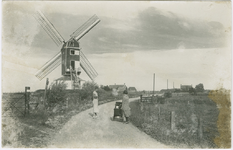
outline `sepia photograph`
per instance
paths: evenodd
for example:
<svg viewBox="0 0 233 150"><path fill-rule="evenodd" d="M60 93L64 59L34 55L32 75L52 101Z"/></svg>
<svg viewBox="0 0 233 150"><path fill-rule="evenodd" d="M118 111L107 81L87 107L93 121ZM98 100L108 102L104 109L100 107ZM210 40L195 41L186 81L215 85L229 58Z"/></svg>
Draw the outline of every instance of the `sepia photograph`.
<svg viewBox="0 0 233 150"><path fill-rule="evenodd" d="M1 78L1 113L1 148L58 148L95 149L100 148L117 149L231 149L231 99L232 69L232 1L2 1Z"/></svg>

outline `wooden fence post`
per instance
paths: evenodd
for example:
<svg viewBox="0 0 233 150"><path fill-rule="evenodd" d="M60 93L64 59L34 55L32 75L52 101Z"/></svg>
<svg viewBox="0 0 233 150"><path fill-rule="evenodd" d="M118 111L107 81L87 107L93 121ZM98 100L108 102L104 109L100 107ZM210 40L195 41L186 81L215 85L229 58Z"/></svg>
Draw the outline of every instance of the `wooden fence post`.
<svg viewBox="0 0 233 150"><path fill-rule="evenodd" d="M30 93L30 87L25 87L25 115L26 113L29 114L29 108L30 106L29 105L30 97L29 93L30 95L29 91Z"/></svg>
<svg viewBox="0 0 233 150"><path fill-rule="evenodd" d="M175 128L175 112L173 110L171 113L171 130L174 130Z"/></svg>
<svg viewBox="0 0 233 150"><path fill-rule="evenodd" d="M27 109L27 87L25 87L25 108L24 115L26 115Z"/></svg>
<svg viewBox="0 0 233 150"><path fill-rule="evenodd" d="M158 122L160 119L160 115L161 111L160 108L160 104L158 108L159 109L158 116Z"/></svg>
<svg viewBox="0 0 233 150"><path fill-rule="evenodd" d="M47 98L47 90L49 82L49 78L47 78L46 81L45 89L44 96L44 108L46 108Z"/></svg>
<svg viewBox="0 0 233 150"><path fill-rule="evenodd" d="M29 113L30 109L29 111L30 107L29 105L30 97L30 87L27 87L27 108L28 106L27 111L28 109L28 115Z"/></svg>

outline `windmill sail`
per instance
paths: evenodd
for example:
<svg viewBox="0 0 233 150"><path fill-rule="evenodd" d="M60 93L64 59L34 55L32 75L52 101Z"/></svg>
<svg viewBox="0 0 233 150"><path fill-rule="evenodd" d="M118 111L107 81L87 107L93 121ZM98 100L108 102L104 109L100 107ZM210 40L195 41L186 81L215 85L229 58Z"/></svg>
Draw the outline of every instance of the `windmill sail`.
<svg viewBox="0 0 233 150"><path fill-rule="evenodd" d="M38 21L38 22L43 28L46 32L51 38L55 43L58 46L64 43L65 41L61 35L59 33L53 25L45 16L42 12L38 11L38 12L34 14L35 19Z"/></svg>
<svg viewBox="0 0 233 150"><path fill-rule="evenodd" d="M71 37L77 41L79 40L95 26L100 22L100 19L95 15L94 15L71 35ZM82 52L81 50L80 52L80 65L86 73L91 79L92 80L94 80L97 76L98 74L90 63L86 57Z"/></svg>
<svg viewBox="0 0 233 150"><path fill-rule="evenodd" d="M43 13L38 11L38 12L34 14L34 17L43 28L46 32L51 38L57 46L58 46L64 43L65 44L67 43L58 32L51 22L47 19ZM36 74L36 77L41 80L55 69L61 64L62 59L61 55L62 56L61 52L60 52L56 55L42 67L41 68ZM85 23L72 34L70 40L74 40L78 41L96 25L100 22L100 19L95 15L94 15ZM90 63L82 52L80 50L80 64L83 69L89 77L93 80L97 77L98 74ZM77 47L79 50L79 45Z"/></svg>
<svg viewBox="0 0 233 150"><path fill-rule="evenodd" d="M92 80L93 80L97 77L98 73L96 71L87 59L85 55L80 51L80 55L81 59L80 60L80 64L82 68L91 79Z"/></svg>
<svg viewBox="0 0 233 150"><path fill-rule="evenodd" d="M70 36L72 37L77 41L80 39L87 33L96 25L100 22L100 19L95 15L93 16L86 22L80 27L72 34Z"/></svg>
<svg viewBox="0 0 233 150"><path fill-rule="evenodd" d="M49 61L43 66L41 68L36 74L36 77L41 80L51 72L58 67L61 63L61 54L60 52L56 55ZM81 59L80 60L80 64L82 68L91 79L92 80L94 80L98 75L98 73L96 71L87 59L85 55L80 50L80 55Z"/></svg>
<svg viewBox="0 0 233 150"><path fill-rule="evenodd" d="M60 52L57 54L43 66L42 66L36 74L36 77L41 80L51 72L58 67L61 63L61 54Z"/></svg>

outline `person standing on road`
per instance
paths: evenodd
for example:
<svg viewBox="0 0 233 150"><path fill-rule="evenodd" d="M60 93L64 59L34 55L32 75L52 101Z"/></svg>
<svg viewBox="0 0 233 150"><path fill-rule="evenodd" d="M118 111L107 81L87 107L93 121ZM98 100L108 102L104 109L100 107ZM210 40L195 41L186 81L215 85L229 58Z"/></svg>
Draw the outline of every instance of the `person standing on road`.
<svg viewBox="0 0 233 150"><path fill-rule="evenodd" d="M97 118L99 110L98 109L98 93L96 92L98 88L96 85L95 88L93 92L93 118Z"/></svg>
<svg viewBox="0 0 233 150"><path fill-rule="evenodd" d="M127 88L126 91L125 89L123 93L122 106L123 116L123 120L127 119L126 120L125 123L128 124L129 122L129 118L131 114L129 104L129 98Z"/></svg>

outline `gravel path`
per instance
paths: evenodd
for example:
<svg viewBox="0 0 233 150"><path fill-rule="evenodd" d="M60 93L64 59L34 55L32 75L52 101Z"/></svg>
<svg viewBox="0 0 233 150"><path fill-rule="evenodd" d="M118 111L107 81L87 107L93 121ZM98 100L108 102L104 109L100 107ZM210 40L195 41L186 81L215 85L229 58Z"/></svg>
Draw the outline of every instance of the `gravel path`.
<svg viewBox="0 0 233 150"><path fill-rule="evenodd" d="M51 143L50 148L168 148L167 146L160 143L143 132L139 130L131 124L125 124L121 122L114 121L110 120L113 115L114 105L115 107L115 102L111 102L99 106L99 111L100 113L98 119L93 119L90 114L92 113L92 108L82 112L72 117L60 131L56 134ZM130 100L135 100L134 98Z"/></svg>

